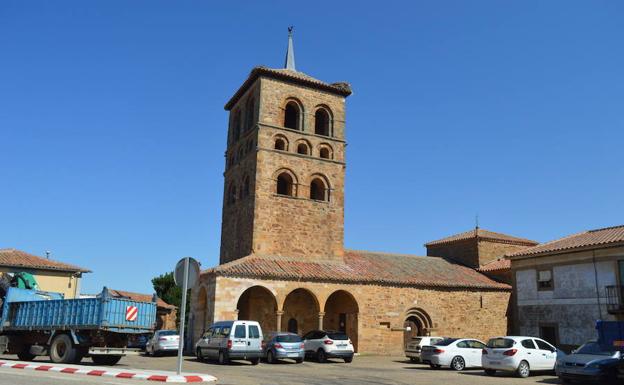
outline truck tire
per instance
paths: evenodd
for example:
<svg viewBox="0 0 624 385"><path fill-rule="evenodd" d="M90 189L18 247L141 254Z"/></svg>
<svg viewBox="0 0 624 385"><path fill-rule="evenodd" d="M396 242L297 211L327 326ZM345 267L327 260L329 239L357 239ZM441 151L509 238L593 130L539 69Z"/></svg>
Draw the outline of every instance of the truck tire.
<svg viewBox="0 0 624 385"><path fill-rule="evenodd" d="M24 361L31 361L36 357L34 354L30 353L30 346L25 346L21 352L17 353L19 360Z"/></svg>
<svg viewBox="0 0 624 385"><path fill-rule="evenodd" d="M96 365L101 365L112 366L118 363L122 357L123 356L117 355L92 355L91 358Z"/></svg>
<svg viewBox="0 0 624 385"><path fill-rule="evenodd" d="M57 334L54 338L50 347L50 359L55 363L72 363L76 362L78 351L73 345L72 339L69 335L65 334Z"/></svg>

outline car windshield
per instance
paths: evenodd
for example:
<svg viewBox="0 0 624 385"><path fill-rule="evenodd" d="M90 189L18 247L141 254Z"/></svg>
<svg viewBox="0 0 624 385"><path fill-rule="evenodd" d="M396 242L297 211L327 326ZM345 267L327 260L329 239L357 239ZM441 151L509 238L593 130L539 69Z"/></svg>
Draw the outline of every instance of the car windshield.
<svg viewBox="0 0 624 385"><path fill-rule="evenodd" d="M302 340L300 336L296 335L279 335L275 337L276 342L287 343L294 343L301 342Z"/></svg>
<svg viewBox="0 0 624 385"><path fill-rule="evenodd" d="M513 346L514 342L512 339L504 338L493 338L488 341L487 346L489 348L510 348Z"/></svg>
<svg viewBox="0 0 624 385"><path fill-rule="evenodd" d="M348 340L348 338L346 334L339 332L330 332L327 334L330 339L335 340Z"/></svg>
<svg viewBox="0 0 624 385"><path fill-rule="evenodd" d="M165 331L159 331L159 336L170 336L179 334L177 332L177 331L172 330L169 330Z"/></svg>
<svg viewBox="0 0 624 385"><path fill-rule="evenodd" d="M601 356L611 356L615 354L615 351L610 351L602 349L600 345L596 342L588 342L580 347L575 353L576 354L598 355Z"/></svg>
<svg viewBox="0 0 624 385"><path fill-rule="evenodd" d="M457 341L457 338L448 338L444 339L435 343L434 344L434 345L439 346L447 346L456 341Z"/></svg>

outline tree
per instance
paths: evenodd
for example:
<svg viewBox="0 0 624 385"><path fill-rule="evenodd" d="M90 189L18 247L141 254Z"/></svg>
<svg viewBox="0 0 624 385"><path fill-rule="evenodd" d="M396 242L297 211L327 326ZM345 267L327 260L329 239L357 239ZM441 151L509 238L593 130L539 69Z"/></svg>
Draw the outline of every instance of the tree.
<svg viewBox="0 0 624 385"><path fill-rule="evenodd" d="M178 307L176 326L179 328L181 310L180 306L182 297L182 288L176 285L174 278L173 272L168 272L152 279L152 283L157 296L166 302L177 307ZM188 321L188 316L190 312L190 288L187 294L186 321Z"/></svg>

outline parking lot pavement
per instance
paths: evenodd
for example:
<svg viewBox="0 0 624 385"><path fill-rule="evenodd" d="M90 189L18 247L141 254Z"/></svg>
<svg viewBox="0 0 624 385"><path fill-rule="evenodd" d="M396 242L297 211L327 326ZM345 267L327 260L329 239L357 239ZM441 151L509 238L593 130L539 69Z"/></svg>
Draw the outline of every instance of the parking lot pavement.
<svg viewBox="0 0 624 385"><path fill-rule="evenodd" d="M463 372L455 372L448 369L434 370L425 365L413 364L401 357L373 356L356 356L352 364L346 364L339 360L332 360L324 364L308 361L301 364L296 364L286 360L274 365L264 363L254 366L242 361L234 361L230 366L221 366L213 362L199 362L193 357L185 357L184 371L209 374L219 378L217 384L234 385L327 384L353 385L366 384L413 385L429 385L433 384L448 385L460 384L465 385L503 385L558 384L559 382L554 375L534 375L527 379L522 379L507 375L485 376L481 370L470 370ZM134 356L136 357L126 357L114 368L121 369L176 370L176 356L158 357ZM55 384L59 382L40 382L46 379L36 372L36 377L20 376L12 376L10 381L4 377L7 372L3 370L0 376L0 385L42 385ZM103 383L101 379L81 378L82 385L91 384L122 384L133 385L139 382L132 380L109 380ZM85 364L91 364L90 359L85 359ZM13 355L2 357L16 359ZM36 361L45 361L43 356ZM63 382L69 384L73 382Z"/></svg>

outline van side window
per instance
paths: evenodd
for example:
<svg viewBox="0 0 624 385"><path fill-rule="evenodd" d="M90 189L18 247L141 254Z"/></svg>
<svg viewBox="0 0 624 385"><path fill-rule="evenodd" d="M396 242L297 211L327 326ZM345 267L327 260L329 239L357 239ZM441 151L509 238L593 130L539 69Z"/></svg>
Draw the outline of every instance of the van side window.
<svg viewBox="0 0 624 385"><path fill-rule="evenodd" d="M235 333L234 337L237 338L246 338L246 336L245 325L237 325L235 328Z"/></svg>
<svg viewBox="0 0 624 385"><path fill-rule="evenodd" d="M204 334L203 338L207 338L212 337L213 333L213 328L211 328L207 330Z"/></svg>
<svg viewBox="0 0 624 385"><path fill-rule="evenodd" d="M253 338L256 339L260 337L260 333L258 327L255 325L250 325L249 328L249 338Z"/></svg>

